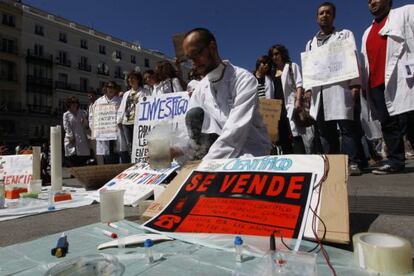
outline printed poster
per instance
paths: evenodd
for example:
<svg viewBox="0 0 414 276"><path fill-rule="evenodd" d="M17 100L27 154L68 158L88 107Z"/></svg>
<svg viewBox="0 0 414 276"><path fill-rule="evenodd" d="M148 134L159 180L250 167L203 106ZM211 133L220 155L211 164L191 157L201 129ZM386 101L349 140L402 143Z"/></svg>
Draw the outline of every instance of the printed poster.
<svg viewBox="0 0 414 276"><path fill-rule="evenodd" d="M136 106L133 143L132 154L131 159L133 163L148 163L148 153L146 136L159 124L167 124L171 126L171 130L181 132L187 132L185 124L185 117L188 107L189 96L187 92L178 92L174 93L170 93L159 95L155 97L143 97Z"/></svg>
<svg viewBox="0 0 414 276"><path fill-rule="evenodd" d="M117 122L116 117L117 119L117 107L113 104L103 104L101 105L97 105L94 107L93 124L93 130L94 136L97 140L101 141L116 140L117 138Z"/></svg>
<svg viewBox="0 0 414 276"><path fill-rule="evenodd" d="M30 182L32 178L32 154L27 154L23 155L8 155L0 156L0 179L4 179L5 189L7 190L13 187L26 187Z"/></svg>
<svg viewBox="0 0 414 276"><path fill-rule="evenodd" d="M153 231L165 233L194 233L233 234L259 236L267 237L275 231L285 238L301 238L305 230L310 205L316 200L311 198L314 193L314 186L321 181L325 170L324 157L317 155L291 155L287 156L270 156L246 159L242 158L235 159L203 161L189 176L166 207L156 216L143 225Z"/></svg>
<svg viewBox="0 0 414 276"><path fill-rule="evenodd" d="M156 186L161 184L165 179L177 169L180 167L176 164L172 164L171 168L163 169L152 169L148 164L142 163L138 163L125 170L109 181L96 192L95 199L99 201L99 190L125 190L124 197L124 204L136 206L138 202L147 198L152 195Z"/></svg>
<svg viewBox="0 0 414 276"><path fill-rule="evenodd" d="M356 78L360 76L356 52L356 47L354 42L350 39L346 39L344 40L338 40L318 47L314 47L311 51L301 53L303 80L303 84L306 89L335 83Z"/></svg>

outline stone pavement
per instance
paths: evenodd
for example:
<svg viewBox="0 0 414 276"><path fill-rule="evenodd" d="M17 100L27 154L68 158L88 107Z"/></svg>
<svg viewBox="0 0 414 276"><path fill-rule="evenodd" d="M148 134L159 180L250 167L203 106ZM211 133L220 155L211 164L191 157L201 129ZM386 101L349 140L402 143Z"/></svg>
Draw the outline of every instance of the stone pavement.
<svg viewBox="0 0 414 276"><path fill-rule="evenodd" d="M414 249L414 160L408 160L407 165L406 172L401 174L386 175L380 176L369 173L359 176L350 177L348 183L349 207L350 214L351 234L362 231L379 232L392 234L404 237L412 242Z"/></svg>

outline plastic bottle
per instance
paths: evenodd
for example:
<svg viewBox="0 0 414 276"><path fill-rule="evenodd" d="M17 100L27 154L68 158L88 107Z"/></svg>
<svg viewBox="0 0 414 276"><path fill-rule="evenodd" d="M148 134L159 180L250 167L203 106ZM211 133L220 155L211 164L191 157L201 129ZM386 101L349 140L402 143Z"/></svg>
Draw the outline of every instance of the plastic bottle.
<svg viewBox="0 0 414 276"><path fill-rule="evenodd" d="M153 243L151 239L146 239L144 243L145 253L145 257L147 261L147 264L150 264L154 262L154 259L152 249Z"/></svg>
<svg viewBox="0 0 414 276"><path fill-rule="evenodd" d="M2 209L6 207L5 204L5 187L4 180L2 179L0 179L0 209Z"/></svg>
<svg viewBox="0 0 414 276"><path fill-rule="evenodd" d="M50 189L48 195L48 211L52 211L55 210L54 199L54 191L53 193L52 189Z"/></svg>
<svg viewBox="0 0 414 276"><path fill-rule="evenodd" d="M243 260L243 255L242 257L243 251L242 253L243 245L243 241L241 237L240 236L236 236L234 240L234 243L236 255L236 262L240 262L240 264Z"/></svg>

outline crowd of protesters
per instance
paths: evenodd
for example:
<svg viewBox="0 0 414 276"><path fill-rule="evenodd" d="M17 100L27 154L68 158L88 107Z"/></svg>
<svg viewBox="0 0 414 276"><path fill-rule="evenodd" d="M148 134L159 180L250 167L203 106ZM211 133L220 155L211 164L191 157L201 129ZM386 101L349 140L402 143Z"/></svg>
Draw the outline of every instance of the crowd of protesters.
<svg viewBox="0 0 414 276"><path fill-rule="evenodd" d="M131 156L136 105L143 97L187 90L191 98L188 122L197 122L200 132L205 131L206 120L218 122L208 131L209 148L201 158L222 158L239 157L245 152L255 156L265 154L347 154L349 159L349 175L359 175L370 167L375 174L390 174L404 171L406 156L410 155L414 139L414 28L414 4L392 10L392 0L368 0L368 7L373 17L373 23L367 29L363 37L362 50L356 49L360 73L359 77L327 85L315 87L304 87L301 68L291 60L288 49L282 43L270 46L266 54L258 57L253 72L248 72L223 60L219 56L215 37L207 29L197 28L187 33L183 45L187 58L192 61L194 68L190 71L187 84L177 69L168 61L160 61L154 69L143 72L130 72L126 78L128 90L123 92L117 82L109 81L103 88L104 95L97 99L93 92L88 94L90 102L88 111L79 110L79 101L73 96L66 101L67 112L63 115L65 157L72 166L83 166L91 157L99 164L129 163ZM324 2L317 7L316 19L319 29L303 48L308 53L321 46L346 40L356 45L352 31L335 26L336 6L330 2ZM115 141L94 141L90 132L94 106L112 103L118 108L117 119L118 135ZM279 138L276 144L268 146L261 132L262 124L257 118L257 98L278 99L282 101L281 117L278 123Z"/></svg>

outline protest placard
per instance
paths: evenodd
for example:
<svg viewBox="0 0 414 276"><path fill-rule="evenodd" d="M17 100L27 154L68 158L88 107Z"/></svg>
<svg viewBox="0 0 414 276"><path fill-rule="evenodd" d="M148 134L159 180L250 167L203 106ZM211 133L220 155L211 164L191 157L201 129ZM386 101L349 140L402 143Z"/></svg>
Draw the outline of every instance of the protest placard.
<svg viewBox="0 0 414 276"><path fill-rule="evenodd" d="M14 187L18 187L27 188L27 186L30 182L32 178L32 154L25 154L23 155L10 155L0 156L0 179L4 179L5 189L8 190Z"/></svg>
<svg viewBox="0 0 414 276"><path fill-rule="evenodd" d="M359 77L359 70L355 43L349 39L345 39L343 40L339 40L314 48L310 51L301 53L303 80L304 87L309 88L327 85Z"/></svg>
<svg viewBox="0 0 414 276"><path fill-rule="evenodd" d="M156 231L169 233L197 233L238 234L258 236L268 236L276 231L285 238L301 238L305 230L308 213L314 186L321 181L324 174L325 166L323 157L314 155L310 156L288 155L290 156L272 156L244 159L213 160L203 161L188 177L182 184L173 198L160 213L147 222L144 226Z"/></svg>
<svg viewBox="0 0 414 276"><path fill-rule="evenodd" d="M117 113L117 107L113 104L103 104L101 105L95 105L93 113L93 134L96 139L101 141L116 140L117 138L117 123L116 119Z"/></svg>
<svg viewBox="0 0 414 276"><path fill-rule="evenodd" d="M147 198L152 195L156 186L160 184L172 173L179 167L176 163L169 168L153 170L148 164L142 163L138 163L125 170L109 181L104 186L99 189L95 195L95 199L99 201L99 190L125 190L124 197L124 204L136 206L139 201Z"/></svg>
<svg viewBox="0 0 414 276"><path fill-rule="evenodd" d="M280 119L282 106L282 100L272 99L259 98L259 112L261 115L264 123L267 129L268 134L270 139L272 143L276 143L279 137L278 128L278 123Z"/></svg>
<svg viewBox="0 0 414 276"><path fill-rule="evenodd" d="M139 163L144 162L145 164L148 160L147 136L156 126L161 124L170 126L172 131L186 133L185 117L188 107L189 96L187 92L177 92L175 93L170 93L159 95L155 97L145 97L137 104L136 108L134 130L133 145L131 159L133 163Z"/></svg>

